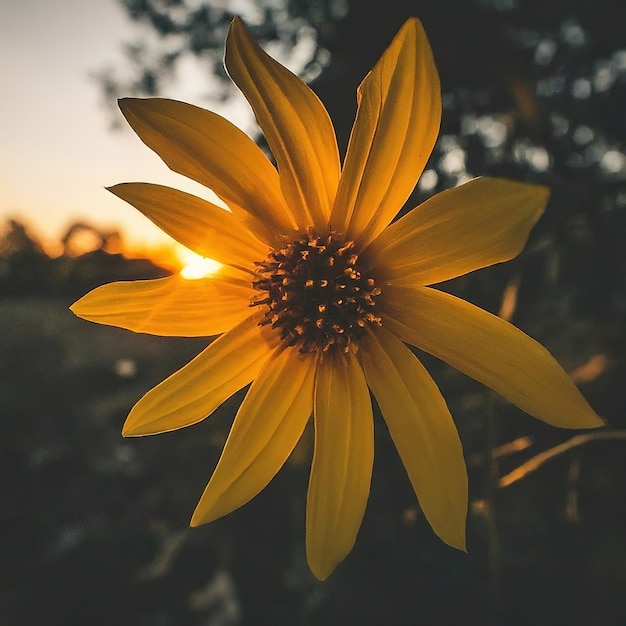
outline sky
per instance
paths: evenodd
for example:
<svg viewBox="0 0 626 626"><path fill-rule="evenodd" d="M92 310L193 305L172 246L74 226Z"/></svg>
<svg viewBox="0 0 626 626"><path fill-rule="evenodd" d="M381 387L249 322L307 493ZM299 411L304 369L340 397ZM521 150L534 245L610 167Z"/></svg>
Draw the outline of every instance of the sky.
<svg viewBox="0 0 626 626"><path fill-rule="evenodd" d="M21 220L38 237L49 244L58 240L75 221L87 222L103 229L121 229L127 244L137 247L160 245L166 242L165 236L136 210L106 191L105 187L121 182L142 181L169 185L208 198L205 188L174 173L130 131L114 132L110 130L110 112L105 109L99 87L92 75L107 66L119 67L122 62L122 42L134 40L138 32L115 0L0 0L0 83L2 91L0 104L0 227L10 218Z"/></svg>

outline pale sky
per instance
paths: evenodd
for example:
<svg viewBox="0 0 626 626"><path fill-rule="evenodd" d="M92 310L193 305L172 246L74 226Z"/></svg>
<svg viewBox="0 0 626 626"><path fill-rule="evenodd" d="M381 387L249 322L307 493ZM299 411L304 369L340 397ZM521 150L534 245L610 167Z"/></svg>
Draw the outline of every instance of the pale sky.
<svg viewBox="0 0 626 626"><path fill-rule="evenodd" d="M103 228L120 228L134 244L161 242L160 231L131 207L103 189L118 182L141 181L165 184L207 197L202 187L173 173L131 132L110 132L110 119L102 104L99 88L90 75L106 66L119 67L122 62L121 43L134 39L137 32L115 0L0 0L0 184L0 225L12 216L24 222L43 240L58 240L73 221L85 221ZM180 99L192 101L185 93Z"/></svg>

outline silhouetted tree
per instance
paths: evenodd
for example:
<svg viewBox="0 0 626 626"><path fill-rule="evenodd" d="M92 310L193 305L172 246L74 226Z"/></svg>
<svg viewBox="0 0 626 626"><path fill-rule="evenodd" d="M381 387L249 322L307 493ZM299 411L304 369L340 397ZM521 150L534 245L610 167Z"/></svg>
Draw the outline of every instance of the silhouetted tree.
<svg viewBox="0 0 626 626"><path fill-rule="evenodd" d="M42 245L23 223L16 220L10 219L6 224L4 231L0 237L0 291L9 294L20 294L36 292L46 293L50 278L50 272L49 257L45 252Z"/></svg>

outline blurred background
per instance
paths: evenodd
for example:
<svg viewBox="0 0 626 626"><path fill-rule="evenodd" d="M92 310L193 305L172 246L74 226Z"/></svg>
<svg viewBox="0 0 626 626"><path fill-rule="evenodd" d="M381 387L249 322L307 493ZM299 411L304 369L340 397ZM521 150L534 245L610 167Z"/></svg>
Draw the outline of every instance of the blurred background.
<svg viewBox="0 0 626 626"><path fill-rule="evenodd" d="M0 622L3 626L76 625L188 626L437 625L625 625L626 617L626 230L626 6L620 0L68 0L1 0L0 257ZM551 349L610 428L597 438L546 427L436 360L421 355L446 397L462 438L471 479L467 555L442 545L425 522L381 418L376 414L376 456L370 501L355 549L325 584L309 574L304 555L304 509L311 454L311 432L307 432L283 471L254 501L224 519L195 530L186 525L217 460L241 395L234 396L207 421L182 431L143 439L122 440L119 430L131 406L145 392L200 351L209 340L162 338L135 334L76 320L66 307L89 289L111 280L158 277L190 265L191 257L102 187L135 180L168 184L209 198L208 191L172 173L124 127L114 100L127 95L165 95L213 109L260 139L252 117L222 68L224 36L233 14L239 14L269 51L310 83L330 110L343 149L354 117L356 88L406 18L416 14L425 25L441 77L444 108L440 138L407 210L437 192L482 174L548 185L553 192L547 209L519 258L440 286L510 320Z"/></svg>

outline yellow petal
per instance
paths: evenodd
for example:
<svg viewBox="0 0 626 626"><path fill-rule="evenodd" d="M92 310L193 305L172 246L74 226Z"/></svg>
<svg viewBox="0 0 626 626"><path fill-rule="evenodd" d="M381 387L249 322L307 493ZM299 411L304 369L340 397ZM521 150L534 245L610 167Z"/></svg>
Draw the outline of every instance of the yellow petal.
<svg viewBox="0 0 626 626"><path fill-rule="evenodd" d="M145 183L126 183L107 188L111 192L132 205L147 217L166 233L182 244L201 256L213 258L221 263L244 267L253 266L254 261L262 259L267 255L268 248L255 237L251 235L241 222L230 212L214 204L187 193L160 185Z"/></svg>
<svg viewBox="0 0 626 626"><path fill-rule="evenodd" d="M192 105L172 100L158 98L140 99L128 98L120 100L120 107L129 124L145 144L157 153L171 169L210 188L228 204L232 202L250 213L262 222L268 222L280 232L288 232L290 227L295 228L280 190L278 173L256 144L245 134L221 116Z"/></svg>
<svg viewBox="0 0 626 626"><path fill-rule="evenodd" d="M147 393L132 409L123 428L123 435L128 436L146 435L169 431L194 424L204 419L228 398L253 380L263 368L273 346L272 342L276 333L268 335L258 325L263 315L259 313L250 317L217 339L189 363Z"/></svg>
<svg viewBox="0 0 626 626"><path fill-rule="evenodd" d="M277 162L283 194L301 229L314 225L321 229L327 228L330 211L337 187L340 167L338 151L333 126L326 110L314 92L296 76L265 53L254 40L239 19L234 18L227 39L225 62L228 72L249 101Z"/></svg>
<svg viewBox="0 0 626 626"><path fill-rule="evenodd" d="M436 534L446 543L465 551L465 531L468 496L467 474L459 436L443 397L429 374L409 349L383 327L370 334L363 343L362 360L368 385L374 394L414 489L424 514Z"/></svg>
<svg viewBox="0 0 626 626"><path fill-rule="evenodd" d="M312 357L303 358L296 349L288 348L272 355L251 386L237 414L217 467L198 504L191 521L192 527L206 523L225 515L249 501L267 485L283 465L300 438L313 409L313 389L316 359Z"/></svg>
<svg viewBox="0 0 626 626"><path fill-rule="evenodd" d="M315 386L315 448L308 492L306 522L306 546L308 563L315 576L321 580L326 579L352 549L362 520L369 494L374 452L373 420L370 396L361 367L352 353L345 354L325 354L319 364Z"/></svg>
<svg viewBox="0 0 626 626"><path fill-rule="evenodd" d="M441 115L441 101L439 79L426 35L420 22L414 17L406 22L374 68L366 77L359 88L359 106L347 153L331 218L331 227L358 240L363 245L372 240L388 225L410 195L430 155L438 134Z"/></svg>
<svg viewBox="0 0 626 626"><path fill-rule="evenodd" d="M405 287L387 286L384 293L383 320L385 327L402 339L435 356L489 387L529 414L552 425L567 428L589 428L601 426L602 421L589 406L569 377L544 347L504 320L453 296L425 287Z"/></svg>
<svg viewBox="0 0 626 626"><path fill-rule="evenodd" d="M178 274L164 278L151 280L115 282L98 287L80 299L69 308L78 316L93 322L124 328L136 332L167 336L186 336L190 337L211 336L223 333L250 316L249 302L254 293L251 283L217 275L192 281L186 280Z"/></svg>
<svg viewBox="0 0 626 626"><path fill-rule="evenodd" d="M367 249L377 269L377 280L422 285L444 281L484 267L511 259L522 250L532 228L542 213L549 193L545 187L518 183L492 178L480 178L438 194L411 211L386 229Z"/></svg>

